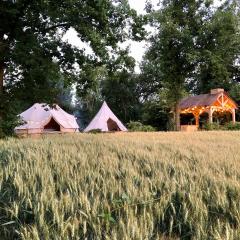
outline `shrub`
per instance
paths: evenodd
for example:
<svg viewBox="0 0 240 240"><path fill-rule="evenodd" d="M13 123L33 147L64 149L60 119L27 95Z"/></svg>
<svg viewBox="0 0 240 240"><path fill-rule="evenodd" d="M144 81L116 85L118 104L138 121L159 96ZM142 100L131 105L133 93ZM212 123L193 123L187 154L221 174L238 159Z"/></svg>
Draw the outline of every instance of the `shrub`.
<svg viewBox="0 0 240 240"><path fill-rule="evenodd" d="M206 123L203 127L203 129L208 131L213 130L240 130L240 122L236 122L235 125L233 122L229 122L229 123L224 124L226 125L221 125L218 123Z"/></svg>
<svg viewBox="0 0 240 240"><path fill-rule="evenodd" d="M5 96L1 95L0 96L1 101L0 104L0 138L4 138L9 136L13 136L14 134L14 128L19 125L23 124L23 121L18 117L16 113L18 112L18 104L14 101L12 101L12 102L5 99Z"/></svg>
<svg viewBox="0 0 240 240"><path fill-rule="evenodd" d="M89 131L88 132L88 133L97 134L98 133L102 133L101 129L93 129Z"/></svg>
<svg viewBox="0 0 240 240"><path fill-rule="evenodd" d="M222 126L218 123L206 123L203 125L203 129L208 131L213 130L223 130L224 127Z"/></svg>
<svg viewBox="0 0 240 240"><path fill-rule="evenodd" d="M129 131L134 131L149 132L156 131L156 129L150 125L145 125L138 121L130 121L127 125Z"/></svg>
<svg viewBox="0 0 240 240"><path fill-rule="evenodd" d="M228 123L225 125L226 130L240 130L240 122L236 122L235 124L232 122Z"/></svg>

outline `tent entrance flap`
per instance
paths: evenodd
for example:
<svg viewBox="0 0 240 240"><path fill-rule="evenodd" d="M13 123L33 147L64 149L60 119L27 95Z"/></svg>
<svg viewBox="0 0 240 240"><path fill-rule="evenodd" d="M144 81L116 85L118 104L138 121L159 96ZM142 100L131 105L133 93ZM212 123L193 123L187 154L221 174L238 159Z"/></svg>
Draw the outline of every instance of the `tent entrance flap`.
<svg viewBox="0 0 240 240"><path fill-rule="evenodd" d="M53 132L57 131L60 131L60 125L53 119L55 118L51 118L51 119L44 127L44 131L55 131Z"/></svg>
<svg viewBox="0 0 240 240"><path fill-rule="evenodd" d="M110 118L107 120L108 131L121 131L116 122Z"/></svg>

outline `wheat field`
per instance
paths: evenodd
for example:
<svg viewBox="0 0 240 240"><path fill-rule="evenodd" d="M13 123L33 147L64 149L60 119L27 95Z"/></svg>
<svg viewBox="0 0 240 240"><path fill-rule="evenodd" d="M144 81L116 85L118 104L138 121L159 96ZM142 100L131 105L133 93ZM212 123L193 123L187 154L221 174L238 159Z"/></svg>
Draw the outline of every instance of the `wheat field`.
<svg viewBox="0 0 240 240"><path fill-rule="evenodd" d="M0 239L26 239L31 240L44 239L88 239L125 240L131 239L172 240L182 239L217 240L223 239L227 240L240 239L240 132L227 132L167 133L153 133L86 134L51 136L38 139L10 139L0 141Z"/></svg>

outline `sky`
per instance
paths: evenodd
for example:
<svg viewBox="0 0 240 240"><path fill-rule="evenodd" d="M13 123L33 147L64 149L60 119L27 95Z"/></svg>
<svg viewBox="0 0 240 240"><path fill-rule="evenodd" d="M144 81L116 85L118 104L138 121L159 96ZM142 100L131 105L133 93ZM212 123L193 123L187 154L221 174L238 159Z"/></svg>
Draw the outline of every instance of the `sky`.
<svg viewBox="0 0 240 240"><path fill-rule="evenodd" d="M120 45L123 47L125 47L129 46L130 48L130 55L135 58L136 62L136 69L134 69L138 72L139 71L139 67L138 67L147 48L147 42L145 41L140 42L130 41L130 40ZM65 35L63 38L66 42L67 41L73 45L78 47L82 49L83 48L85 48L88 53L91 53L91 48L87 45L81 42L81 40L77 37L77 33L74 29L70 29ZM132 8L136 10L139 14L143 14L145 11L144 12L145 4L146 0L129 0L129 3ZM217 6L221 4L224 0L214 0L215 5ZM151 0L153 6L157 6L158 1L160 0ZM148 28L147 26L147 30L150 30L149 26Z"/></svg>

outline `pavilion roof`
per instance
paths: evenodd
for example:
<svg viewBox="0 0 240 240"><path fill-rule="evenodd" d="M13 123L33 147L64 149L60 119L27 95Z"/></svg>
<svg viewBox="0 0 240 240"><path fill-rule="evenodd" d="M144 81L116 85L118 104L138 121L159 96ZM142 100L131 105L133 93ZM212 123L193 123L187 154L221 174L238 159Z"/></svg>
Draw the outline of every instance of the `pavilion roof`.
<svg viewBox="0 0 240 240"><path fill-rule="evenodd" d="M228 96L226 92L220 92L215 94L208 93L210 94L202 94L194 96L189 96L185 98L184 98L180 101L179 106L180 109L184 109L196 107L205 107L212 106L218 99L221 94L223 94L233 102L237 109L237 104Z"/></svg>

